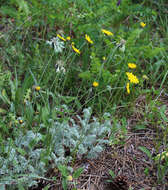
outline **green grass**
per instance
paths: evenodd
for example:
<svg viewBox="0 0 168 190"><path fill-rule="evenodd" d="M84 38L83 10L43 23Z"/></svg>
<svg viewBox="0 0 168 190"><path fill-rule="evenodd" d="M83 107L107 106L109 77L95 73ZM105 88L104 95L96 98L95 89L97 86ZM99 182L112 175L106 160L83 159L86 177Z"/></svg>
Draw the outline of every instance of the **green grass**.
<svg viewBox="0 0 168 190"><path fill-rule="evenodd" d="M26 135L29 131L42 136L35 142L24 140L31 144L30 149L34 151L34 142L38 146L42 145L44 152L40 153L40 161L47 169L49 160L46 155L50 156L52 147L50 146L51 138L49 131L54 122L58 121L64 123L77 114L82 117L84 108L92 107L92 115L98 117L101 122L105 121L103 114L108 112L116 123L123 123L125 119L131 116L135 111L135 103L138 97L145 95L148 99L147 106L150 110L146 110L143 114L152 126L155 122L156 116L160 119L163 126L167 126L167 121L164 115L165 109L158 113L157 107L159 103L157 98L163 90L167 94L168 60L167 49L168 41L168 18L166 14L168 6L164 0L158 1L142 1L139 3L135 3L128 0L123 0L120 6L117 6L117 0L113 1L107 0L103 1L99 0L62 1L58 0L38 1L34 0L26 1L11 0L7 3L1 0L0 7L0 25L2 25L2 30L0 30L0 96L0 145L1 153L0 168L4 163L4 159L10 160L10 151L18 152L23 158L29 154L25 152L24 148L16 144L19 134ZM65 42L59 38L59 42L64 43L64 47L61 52L55 52L53 44L51 46L46 43L58 35L59 34L65 38L70 36L71 40ZM129 81L126 72L132 72L139 80L138 84L130 83L130 95L127 91L126 86ZM112 32L113 36L103 35L102 29ZM94 44L90 44L85 38L85 34L89 35ZM80 50L80 54L76 53L71 46L73 41L76 48ZM130 69L127 63L136 63L136 69ZM6 163L9 173L3 174L7 176L11 173L10 164ZM25 175L26 171L17 171L17 166L14 175L19 173ZM108 143L119 142L113 139L113 134ZM118 129L114 127L116 129L111 129L111 133L115 134ZM98 82L98 86L94 87L92 82ZM145 23L145 28L140 25L141 21ZM128 132L123 128L121 134ZM36 91L36 86L40 86L40 90ZM164 130L164 137L168 132ZM140 126L145 121L140 121ZM15 182L19 185L23 182ZM12 162L12 166L17 164ZM136 110L138 113L142 110ZM34 170L32 174L36 173Z"/></svg>

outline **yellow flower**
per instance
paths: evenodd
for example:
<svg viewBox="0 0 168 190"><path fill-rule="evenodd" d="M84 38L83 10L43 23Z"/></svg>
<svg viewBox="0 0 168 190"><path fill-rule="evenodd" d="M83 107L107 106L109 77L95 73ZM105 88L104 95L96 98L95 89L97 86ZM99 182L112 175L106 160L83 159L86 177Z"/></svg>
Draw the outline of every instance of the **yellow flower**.
<svg viewBox="0 0 168 190"><path fill-rule="evenodd" d="M136 68L136 64L132 63L128 63L128 67L132 69L135 69Z"/></svg>
<svg viewBox="0 0 168 190"><path fill-rule="evenodd" d="M106 59L106 57L104 55L102 59L105 61Z"/></svg>
<svg viewBox="0 0 168 190"><path fill-rule="evenodd" d="M128 82L126 86L127 92L129 95L130 93L130 83Z"/></svg>
<svg viewBox="0 0 168 190"><path fill-rule="evenodd" d="M143 29L146 25L146 23L142 22L140 22L141 27L143 27Z"/></svg>
<svg viewBox="0 0 168 190"><path fill-rule="evenodd" d="M42 88L40 86L36 86L35 89L37 91L38 91Z"/></svg>
<svg viewBox="0 0 168 190"><path fill-rule="evenodd" d="M74 42L72 42L71 47L72 45L72 49L77 53L80 54L81 53L80 50L79 50L74 46Z"/></svg>
<svg viewBox="0 0 168 190"><path fill-rule="evenodd" d="M109 36L113 36L114 34L111 32L107 30L103 29L101 30L102 32L103 33Z"/></svg>
<svg viewBox="0 0 168 190"><path fill-rule="evenodd" d="M99 85L99 83L95 81L94 81L92 85L95 87L98 87Z"/></svg>
<svg viewBox="0 0 168 190"><path fill-rule="evenodd" d="M23 122L23 120L20 119L19 122L21 125Z"/></svg>
<svg viewBox="0 0 168 190"><path fill-rule="evenodd" d="M86 34L85 33L85 38L89 43L93 44L93 42L90 37Z"/></svg>
<svg viewBox="0 0 168 190"><path fill-rule="evenodd" d="M71 37L69 36L65 39L69 41L71 40Z"/></svg>
<svg viewBox="0 0 168 190"><path fill-rule="evenodd" d="M66 39L61 36L62 35L57 34L57 37L64 41L66 41Z"/></svg>
<svg viewBox="0 0 168 190"><path fill-rule="evenodd" d="M70 174L67 178L68 181L72 181L73 179L73 178Z"/></svg>
<svg viewBox="0 0 168 190"><path fill-rule="evenodd" d="M126 72L126 74L128 78L128 80L132 83L138 84L139 82L138 78L133 74L129 72Z"/></svg>

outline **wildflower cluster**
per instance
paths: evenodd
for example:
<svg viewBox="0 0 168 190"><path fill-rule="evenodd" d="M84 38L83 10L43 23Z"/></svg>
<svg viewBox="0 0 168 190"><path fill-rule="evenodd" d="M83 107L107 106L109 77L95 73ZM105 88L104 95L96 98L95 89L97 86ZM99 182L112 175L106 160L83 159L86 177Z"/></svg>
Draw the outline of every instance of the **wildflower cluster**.
<svg viewBox="0 0 168 190"><path fill-rule="evenodd" d="M69 41L71 40L71 37L69 36L65 38L59 34L57 34L57 37L52 39L51 41L47 41L47 43L51 45L52 43L54 46L54 48L56 52L61 52L64 47L64 42ZM128 78L129 82L127 82L126 87L127 93L130 94L130 85L131 83L136 84L140 83L139 82L138 78L131 72L126 72L126 74ZM71 44L71 47L75 53L77 53L79 56L81 53L81 51L76 47L74 42L72 40ZM101 32L106 35L109 36L113 36L114 34L112 32L105 29L101 29ZM93 44L94 43L90 36L87 34L85 34L85 39L89 44ZM128 63L128 68L132 69L136 69L136 64L132 63ZM93 87L98 87L99 85L100 84L96 81L95 80L92 84ZM123 39L118 46L123 45L124 43L124 47L125 49L125 43L126 43ZM145 23L141 22L140 24L143 29L146 25ZM104 55L102 59L103 59L105 62L106 58ZM57 71L60 71L60 68L58 68ZM65 69L62 70L65 72ZM59 41L60 40L62 41Z"/></svg>
<svg viewBox="0 0 168 190"><path fill-rule="evenodd" d="M131 72L126 72L126 74L128 78L129 82L127 82L126 87L127 93L130 94L130 83L137 84L139 83L139 81L137 77ZM136 64L132 63L128 63L128 67L131 69L135 69L136 68Z"/></svg>
<svg viewBox="0 0 168 190"><path fill-rule="evenodd" d="M70 41L71 39L71 37L70 36L66 37L66 38L62 36L59 34L57 34L57 37L55 37L49 41L47 41L47 44L55 46L54 47L54 49L56 53L60 52L60 54L65 47L64 44L66 41ZM74 42L71 42L71 47L75 53L77 53L79 56L81 53L81 51L77 48L76 47ZM103 29L102 28L101 32L106 35L108 36L112 36L115 35L111 32L107 30ZM88 34L85 34L85 39L89 44L93 44L93 40L91 38ZM57 69L56 67L56 72L64 71L62 72L65 73L65 68L63 67L61 67L57 64L56 63ZM99 83L95 81L94 81L92 85L94 86L92 87L98 87L99 85ZM104 62L106 59L105 55L103 58ZM38 91L41 89L36 89L36 91Z"/></svg>
<svg viewBox="0 0 168 190"><path fill-rule="evenodd" d="M130 94L130 83L137 84L139 83L139 81L137 77L131 72L126 72L126 74L128 78L129 82L127 82L126 87L127 93ZM128 63L128 67L131 69L135 69L137 67L136 64L132 63ZM143 28L147 25L143 22L140 22L140 26Z"/></svg>
<svg viewBox="0 0 168 190"><path fill-rule="evenodd" d="M139 82L138 78L133 74L130 72L126 72L126 74L128 78L128 79L130 82L131 83L138 84Z"/></svg>
<svg viewBox="0 0 168 190"><path fill-rule="evenodd" d="M61 52L63 52L61 51L65 48L64 46L64 42L72 40L71 39L71 37L69 36L65 38L59 34L56 35L58 36L53 38L49 41L46 41L47 44L55 46L54 47L54 49L56 53ZM76 48L74 42L73 43L72 41L71 46L75 53L76 52L77 54L81 54L80 50ZM103 29L101 30L102 32L103 33L109 36L111 36L115 35L111 32L107 30ZM93 44L93 42L89 35L85 34L85 39L88 43Z"/></svg>

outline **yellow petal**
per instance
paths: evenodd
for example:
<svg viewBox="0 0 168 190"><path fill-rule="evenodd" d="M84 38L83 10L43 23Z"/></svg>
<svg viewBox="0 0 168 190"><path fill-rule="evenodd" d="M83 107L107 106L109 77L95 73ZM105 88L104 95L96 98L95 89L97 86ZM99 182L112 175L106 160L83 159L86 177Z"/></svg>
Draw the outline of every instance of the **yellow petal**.
<svg viewBox="0 0 168 190"><path fill-rule="evenodd" d="M95 81L94 81L92 85L95 87L98 87L99 85L99 83Z"/></svg>
<svg viewBox="0 0 168 190"><path fill-rule="evenodd" d="M40 86L36 86L35 89L37 91L38 91L42 88Z"/></svg>
<svg viewBox="0 0 168 190"><path fill-rule="evenodd" d="M57 34L57 37L64 41L66 41L66 39L61 36L62 35Z"/></svg>
<svg viewBox="0 0 168 190"><path fill-rule="evenodd" d="M102 32L103 33L109 36L113 36L114 34L111 32L107 30L103 29L101 30Z"/></svg>
<svg viewBox="0 0 168 190"><path fill-rule="evenodd" d="M127 92L129 95L130 93L130 84L128 82L126 86Z"/></svg>
<svg viewBox="0 0 168 190"><path fill-rule="evenodd" d="M136 64L132 63L128 63L128 67L132 69L135 69L136 68Z"/></svg>
<svg viewBox="0 0 168 190"><path fill-rule="evenodd" d="M142 22L140 22L141 27L143 27L143 29L146 25L146 23Z"/></svg>
<svg viewBox="0 0 168 190"><path fill-rule="evenodd" d="M69 42L71 39L71 37L69 36L66 38Z"/></svg>
<svg viewBox="0 0 168 190"><path fill-rule="evenodd" d="M89 43L93 44L93 42L90 37L89 37L86 33L85 38Z"/></svg>
<svg viewBox="0 0 168 190"><path fill-rule="evenodd" d="M72 46L71 44L73 50L77 53L80 54L81 53L80 50L79 50L74 46L74 42L72 42Z"/></svg>

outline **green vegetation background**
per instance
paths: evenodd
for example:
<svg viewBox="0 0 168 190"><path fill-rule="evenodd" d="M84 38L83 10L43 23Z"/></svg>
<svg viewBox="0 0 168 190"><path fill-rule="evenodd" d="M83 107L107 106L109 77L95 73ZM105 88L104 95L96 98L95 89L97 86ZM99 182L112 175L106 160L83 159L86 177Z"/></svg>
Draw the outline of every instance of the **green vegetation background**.
<svg viewBox="0 0 168 190"><path fill-rule="evenodd" d="M0 8L0 156L0 174L3 178L2 183L10 184L14 181L21 188L31 180L30 186L35 183L38 174L43 178L47 168L74 161L77 154L86 155L93 157L103 150L103 144L120 143L114 136L119 130L122 136L127 133L126 124L126 118L136 112L144 112L135 108L135 103L138 97L146 95L148 109L143 114L151 125L155 125L155 120L162 126L167 126L167 118L165 114L166 106L159 110L156 108L162 104L157 99L163 91L167 96L168 54L168 18L166 1L148 0L137 1L123 0L118 7L117 0L47 0L15 0L1 1ZM139 80L138 84L131 83L125 72L133 73ZM71 148L70 158L65 158L63 144ZM145 121L140 121L138 127L147 128ZM70 36L70 40L64 41L57 37L59 33L65 39ZM102 29L109 31L114 35L108 36L103 33ZM129 68L128 63L136 63L136 69ZM81 53L76 53L72 46L72 41ZM86 33L94 43L92 45L85 38ZM54 166L49 166L50 160L55 160ZM103 139L108 133L110 137L107 141ZM130 82L130 94L126 87ZM93 82L97 82L98 86L94 87ZM113 123L113 127L110 127L109 122ZM62 48L59 52L57 48ZM28 166L23 166L24 162Z"/></svg>

